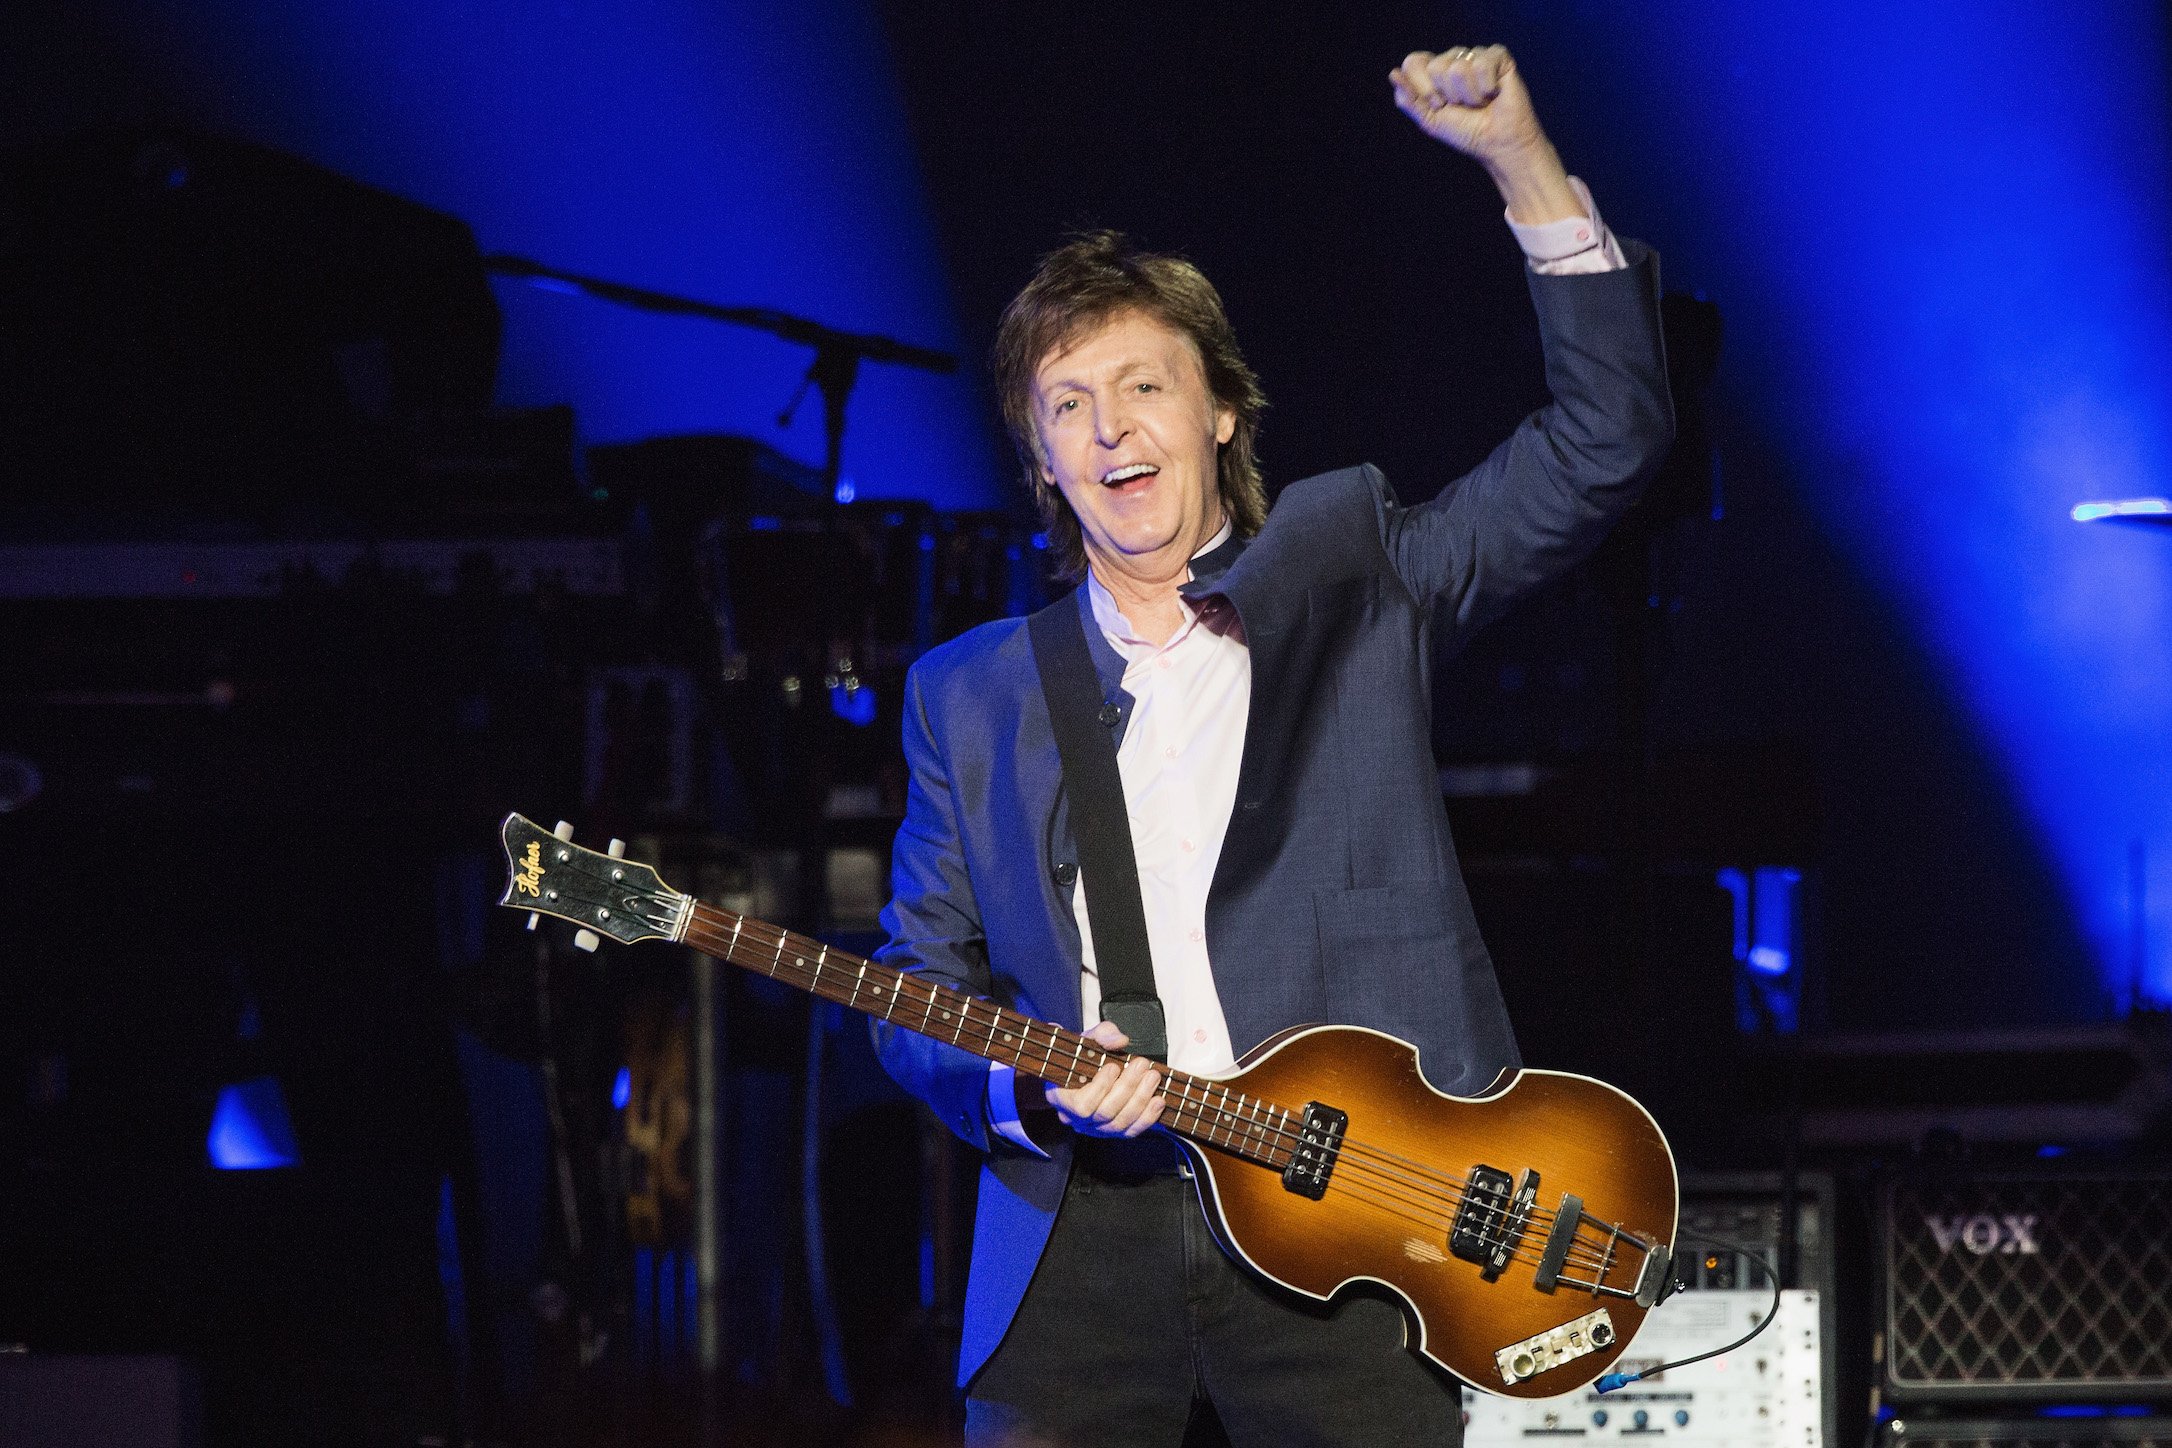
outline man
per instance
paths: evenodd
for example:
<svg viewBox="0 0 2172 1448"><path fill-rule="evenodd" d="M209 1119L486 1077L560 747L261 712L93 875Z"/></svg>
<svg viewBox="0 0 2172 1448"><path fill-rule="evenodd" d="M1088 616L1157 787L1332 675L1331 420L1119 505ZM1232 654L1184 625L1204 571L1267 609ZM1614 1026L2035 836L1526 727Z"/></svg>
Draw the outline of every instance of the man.
<svg viewBox="0 0 2172 1448"><path fill-rule="evenodd" d="M1112 233L1086 237L1052 254L1004 315L995 357L1003 408L1061 559L1087 577L1075 597L1113 730L1171 1067L1213 1073L1281 1028L1320 1020L1370 1026L1414 1042L1436 1088L1477 1095L1518 1056L1454 859L1430 751L1428 652L1433 621L1463 633L1586 552L1629 503L1671 439L1652 256L1611 238L1541 130L1511 57L1499 46L1410 55L1390 75L1397 105L1428 133L1486 166L1529 259L1554 401L1433 502L1405 510L1370 466L1291 484L1269 517L1251 443L1262 399L1210 284L1185 262L1136 253ZM1407 1350L1398 1308L1360 1294L1323 1309L1254 1279L1216 1248L1160 1119L1159 1072L1142 1055L1074 1090L1045 1089L928 1038L877 1025L885 1066L989 1158L982 1173L960 1365L972 1443L1178 1444L1195 1397L1211 1400L1235 1443L1437 1444L1461 1439L1455 1385ZM895 850L886 962L934 975L1120 1047L1125 1038L1105 1021L1070 811L1027 628L1015 619L986 626L928 654L911 673L904 712L911 799Z"/></svg>

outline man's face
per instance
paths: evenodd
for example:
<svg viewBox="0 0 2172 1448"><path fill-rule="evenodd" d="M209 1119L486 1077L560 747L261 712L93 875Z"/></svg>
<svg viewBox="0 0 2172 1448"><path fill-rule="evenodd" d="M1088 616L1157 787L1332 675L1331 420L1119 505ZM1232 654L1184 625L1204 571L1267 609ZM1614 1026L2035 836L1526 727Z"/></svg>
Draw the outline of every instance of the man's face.
<svg viewBox="0 0 2172 1448"><path fill-rule="evenodd" d="M1188 337L1137 309L1117 313L1068 347L1045 357L1035 373L1036 426L1042 449L1043 479L1060 489L1082 526L1089 563L1104 579L1111 570L1148 581L1175 576L1221 525L1216 449L1234 435L1235 412L1212 398L1198 352Z"/></svg>

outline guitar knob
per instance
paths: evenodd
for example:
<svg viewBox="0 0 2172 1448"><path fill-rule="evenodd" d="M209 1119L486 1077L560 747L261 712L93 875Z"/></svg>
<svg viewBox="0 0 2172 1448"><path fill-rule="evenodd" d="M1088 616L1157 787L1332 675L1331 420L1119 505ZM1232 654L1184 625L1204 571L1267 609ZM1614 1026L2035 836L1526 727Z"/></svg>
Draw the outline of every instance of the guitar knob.
<svg viewBox="0 0 2172 1448"><path fill-rule="evenodd" d="M561 820L555 825L554 836L561 841L570 841L574 833L574 826L569 822Z"/></svg>
<svg viewBox="0 0 2172 1448"><path fill-rule="evenodd" d="M592 953L597 950L600 944L600 937L593 932L586 929L581 929L575 934L574 943L578 949Z"/></svg>
<svg viewBox="0 0 2172 1448"><path fill-rule="evenodd" d="M614 838L609 841L606 852L610 858L622 858L626 848L624 840Z"/></svg>

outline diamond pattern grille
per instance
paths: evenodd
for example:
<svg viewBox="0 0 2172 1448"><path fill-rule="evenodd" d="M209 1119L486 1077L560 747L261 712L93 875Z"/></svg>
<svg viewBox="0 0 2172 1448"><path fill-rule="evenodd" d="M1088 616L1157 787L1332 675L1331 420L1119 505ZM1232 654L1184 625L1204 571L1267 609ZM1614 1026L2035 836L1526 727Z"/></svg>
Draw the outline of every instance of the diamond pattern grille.
<svg viewBox="0 0 2172 1448"><path fill-rule="evenodd" d="M2172 1431L2160 1426L2164 1420L2151 1418L2147 1425L2114 1420L2106 1426L2086 1429L2071 1426L2062 1430L2037 1422L1971 1425L1910 1423L1906 1433L1894 1433L1889 1426L1880 1441L1888 1448L1934 1443L1947 1448L2172 1448Z"/></svg>
<svg viewBox="0 0 2172 1448"><path fill-rule="evenodd" d="M2033 1397L2077 1387L2172 1388L2172 1180L2129 1177L1952 1180L1895 1183L1888 1196L1886 1238L1888 1387L1901 1397L1911 1389L1975 1389L1984 1396Z"/></svg>

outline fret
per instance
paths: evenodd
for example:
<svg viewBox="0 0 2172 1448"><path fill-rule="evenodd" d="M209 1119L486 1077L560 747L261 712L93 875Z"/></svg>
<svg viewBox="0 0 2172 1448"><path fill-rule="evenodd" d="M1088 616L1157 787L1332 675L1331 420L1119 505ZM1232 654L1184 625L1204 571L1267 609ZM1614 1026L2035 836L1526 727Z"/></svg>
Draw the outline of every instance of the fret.
<svg viewBox="0 0 2172 1448"><path fill-rule="evenodd" d="M824 943L820 948L813 967L812 988L819 993L822 983L822 978L828 947Z"/></svg>
<svg viewBox="0 0 2172 1448"><path fill-rule="evenodd" d="M789 936L781 933L776 945L773 960L768 969L769 975L774 979L777 969L781 966L784 946Z"/></svg>
<svg viewBox="0 0 2172 1448"><path fill-rule="evenodd" d="M850 1008L857 1008L857 1002L859 994L864 985L867 970L869 962L863 959L860 962L851 991L845 1003Z"/></svg>
<svg viewBox="0 0 2172 1448"><path fill-rule="evenodd" d="M1177 1100L1179 1113L1189 1118L1192 1131L1199 1129L1199 1103L1192 1101L1192 1090L1196 1084L1189 1076L1177 1080Z"/></svg>
<svg viewBox="0 0 2172 1448"><path fill-rule="evenodd" d="M740 935L746 920L745 915L735 915L731 938L727 944L724 954L727 959L735 959L735 954Z"/></svg>

